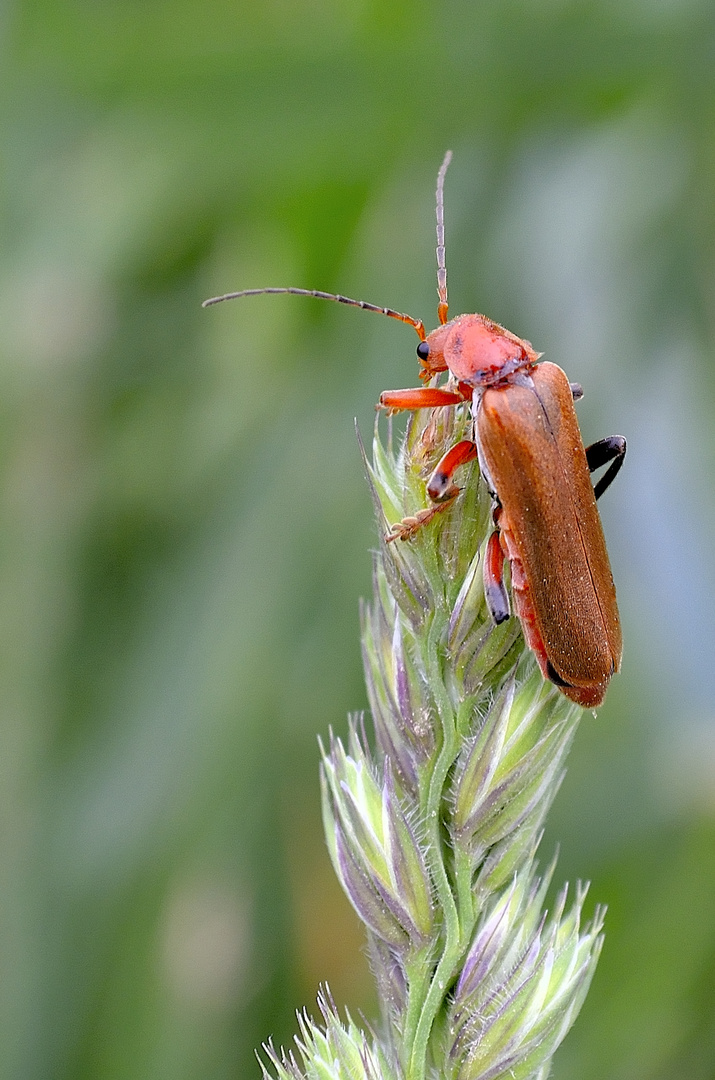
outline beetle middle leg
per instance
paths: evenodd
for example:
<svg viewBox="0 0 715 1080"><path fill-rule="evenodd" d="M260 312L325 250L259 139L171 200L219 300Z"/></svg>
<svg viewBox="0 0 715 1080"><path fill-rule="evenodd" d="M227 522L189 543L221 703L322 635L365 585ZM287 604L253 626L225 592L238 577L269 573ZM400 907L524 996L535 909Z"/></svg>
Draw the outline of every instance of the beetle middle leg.
<svg viewBox="0 0 715 1080"><path fill-rule="evenodd" d="M594 486L594 494L597 501L600 497L611 484L622 467L626 452L626 439L621 436L611 436L602 439L590 445L585 451L589 472L593 472L607 463L612 462L611 466Z"/></svg>
<svg viewBox="0 0 715 1080"><path fill-rule="evenodd" d="M452 482L453 475L458 467L476 458L477 450L475 443L471 440L462 440L450 448L443 456L434 470L427 485L427 492L430 498L436 502L442 501L450 492L454 486ZM458 493L459 488L454 494Z"/></svg>
<svg viewBox="0 0 715 1080"><path fill-rule="evenodd" d="M386 541L391 542L396 539L410 540L417 531L449 506L462 490L453 481L453 475L458 467L476 458L477 454L476 446L472 440L462 440L450 448L443 456L434 470L428 482L427 492L434 505L418 511L415 515L409 516L391 526Z"/></svg>

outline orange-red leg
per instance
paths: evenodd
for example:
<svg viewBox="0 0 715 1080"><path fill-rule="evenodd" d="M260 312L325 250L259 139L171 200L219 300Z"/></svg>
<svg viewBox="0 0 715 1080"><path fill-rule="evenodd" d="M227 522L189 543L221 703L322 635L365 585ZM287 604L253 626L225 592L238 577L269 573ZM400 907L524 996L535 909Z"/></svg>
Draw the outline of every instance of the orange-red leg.
<svg viewBox="0 0 715 1080"><path fill-rule="evenodd" d="M413 537L418 530L449 506L460 490L452 481L452 477L458 466L473 459L476 455L476 447L470 440L462 440L450 449L443 457L434 471L428 485L428 493L435 505L422 509L391 526L386 538L388 543L398 539L407 540ZM442 387L423 387L382 392L378 406L392 413L399 411L459 405L470 399L472 392L471 387L461 384L454 390L448 390Z"/></svg>
<svg viewBox="0 0 715 1080"><path fill-rule="evenodd" d="M426 491L434 505L427 507L391 526L387 539L389 544L392 540L409 540L414 537L418 529L430 522L435 515L442 513L459 494L460 490L451 480L459 466L473 460L476 456L476 446L467 438L463 438L460 442L449 448L432 474Z"/></svg>
<svg viewBox="0 0 715 1080"><path fill-rule="evenodd" d="M430 498L435 501L441 501L453 488L452 479L454 473L458 467L474 459L477 455L476 445L470 440L462 440L454 445L445 453L433 472L427 487L427 492Z"/></svg>
<svg viewBox="0 0 715 1080"><path fill-rule="evenodd" d="M452 476L459 466L475 458L477 453L475 444L468 440L462 440L451 448L442 458L433 473L428 484L427 492L435 505L419 510L415 515L409 516L392 525L387 536L388 543L398 539L404 540L411 539L417 531L450 505L460 492L460 488L452 482Z"/></svg>
<svg viewBox="0 0 715 1080"><path fill-rule="evenodd" d="M421 387L409 389L386 391L381 394L378 407L387 410L392 413L404 410L414 410L444 406L454 406L462 403L465 399L462 394L439 387Z"/></svg>
<svg viewBox="0 0 715 1080"><path fill-rule="evenodd" d="M503 570L505 558L500 541L500 533L498 527L491 534L487 543L483 572L485 597L488 609L494 621L498 625L510 617L510 604L503 578Z"/></svg>

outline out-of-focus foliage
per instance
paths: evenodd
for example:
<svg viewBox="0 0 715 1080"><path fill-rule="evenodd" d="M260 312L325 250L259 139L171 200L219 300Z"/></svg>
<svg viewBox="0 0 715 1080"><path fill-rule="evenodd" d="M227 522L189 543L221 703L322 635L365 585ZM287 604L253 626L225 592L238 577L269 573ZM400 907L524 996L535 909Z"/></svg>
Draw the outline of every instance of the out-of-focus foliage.
<svg viewBox="0 0 715 1080"><path fill-rule="evenodd" d="M556 1061L558 1079L705 1080L715 1073L715 426L715 9L709 0L260 0L17 0L3 8L0 334L0 704L0 1075L15 1080L210 1080L258 1075L252 1049L268 1036L291 1038L294 1008L313 1002L319 980L328 979L340 1004L373 1007L356 921L332 878L319 827L316 736L365 703L359 661L356 600L369 589L372 518L351 420L368 429L380 390L415 383L415 337L407 327L362 313L293 297L264 297L202 312L201 298L236 287L290 285L335 289L426 318L435 312L433 186L445 148L456 152L445 192L451 310L483 310L539 347L587 389L579 409L586 440L614 432L629 436L627 466L602 503L625 627L625 665L596 721L586 716L548 831L544 858L562 841L561 874L593 878L592 900L610 903L605 950L586 1006Z"/></svg>

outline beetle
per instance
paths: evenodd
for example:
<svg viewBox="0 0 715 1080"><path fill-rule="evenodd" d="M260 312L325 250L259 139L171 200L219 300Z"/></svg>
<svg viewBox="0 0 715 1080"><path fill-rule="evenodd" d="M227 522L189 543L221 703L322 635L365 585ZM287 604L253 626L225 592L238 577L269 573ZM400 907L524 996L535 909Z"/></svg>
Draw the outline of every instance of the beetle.
<svg viewBox="0 0 715 1080"><path fill-rule="evenodd" d="M457 497L460 490L453 479L458 467L476 458L492 498L494 528L486 544L483 573L486 604L496 625L511 615L503 564L509 563L513 603L526 640L545 678L553 682L567 698L584 707L594 708L602 704L612 674L621 668L622 640L616 597L597 501L615 478L625 459L626 440L614 435L584 448L574 406L583 393L555 363L543 362L531 344L482 314L465 314L449 319L444 234L444 179L452 154L447 152L438 174L436 195L438 326L428 334L422 321L391 309L323 291L281 287L250 289L211 298L203 306L250 295L287 293L329 300L372 311L411 325L421 339L417 347L421 381L430 385L381 393L378 408L393 412L469 404L472 415L472 435L451 447L437 464L426 486L431 505L392 526L387 541L408 540ZM610 466L593 487L589 475L605 465ZM447 384L437 386L433 377L449 372Z"/></svg>

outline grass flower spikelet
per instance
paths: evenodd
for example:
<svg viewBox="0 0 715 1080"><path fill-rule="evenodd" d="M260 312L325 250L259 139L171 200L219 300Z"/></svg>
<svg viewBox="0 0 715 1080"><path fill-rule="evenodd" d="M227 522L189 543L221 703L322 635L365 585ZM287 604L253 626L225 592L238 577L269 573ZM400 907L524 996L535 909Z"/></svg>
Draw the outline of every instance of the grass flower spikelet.
<svg viewBox="0 0 715 1080"><path fill-rule="evenodd" d="M549 913L544 906L555 863L539 876L536 855L545 817L557 791L581 710L542 678L514 617L495 627L485 604L482 571L492 503L474 463L464 468L462 494L406 542L388 542L389 526L427 506L426 479L447 447L468 434L470 419L465 407L422 410L410 420L398 452L392 450L392 427L385 445L375 431L371 462L364 462L379 526L379 547L374 556L372 601L362 608L362 645L368 699L375 730L375 750L370 749L360 720L351 720L347 744L334 737L322 752L323 815L329 851L340 882L365 926L383 1016L379 1033L361 1031L349 1017L341 1021L327 993L321 995L322 1026L301 1015L296 1054L277 1053L268 1046L264 1071L280 1080L499 1080L546 1080L553 1055L578 1013L594 971L602 941L603 910L581 926L586 889L579 885L569 908L564 888Z"/></svg>

